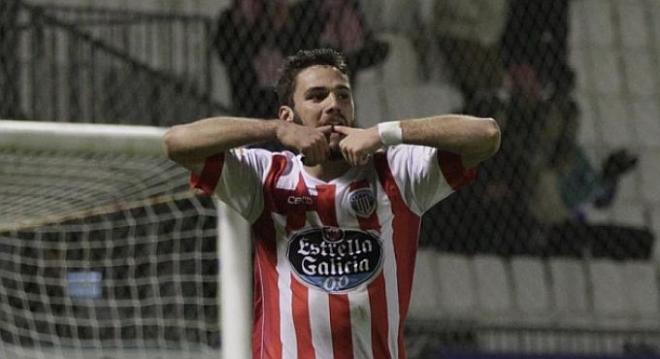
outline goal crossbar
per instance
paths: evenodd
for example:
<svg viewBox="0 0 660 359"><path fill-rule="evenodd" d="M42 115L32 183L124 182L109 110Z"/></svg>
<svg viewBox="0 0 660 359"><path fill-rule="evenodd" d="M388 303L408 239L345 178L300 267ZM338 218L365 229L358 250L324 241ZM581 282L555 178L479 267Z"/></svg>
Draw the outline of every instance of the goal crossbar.
<svg viewBox="0 0 660 359"><path fill-rule="evenodd" d="M23 152L39 156L43 152L113 155L150 157L165 160L162 138L167 129L158 127L123 125L39 122L7 120L0 120L0 151ZM219 244L218 248L221 266L220 274L221 290L221 312L222 356L226 358L243 358L251 355L251 261L250 233L248 224L234 212L216 201L218 224L217 232ZM97 215L107 211L112 211L115 205L111 203L106 205L66 212L35 219L31 225L40 225L67 220L79 216ZM152 204L161 202L162 196L156 195L150 197L128 200L122 204L122 210L147 203ZM170 198L177 197L192 197L192 192L169 193ZM4 230L19 230L25 227L4 223ZM14 181L17 175L5 179L5 183ZM5 173L0 167L0 179ZM7 200L13 200L10 195Z"/></svg>
<svg viewBox="0 0 660 359"><path fill-rule="evenodd" d="M118 153L130 155L163 156L162 137L166 129L157 127L124 125L89 124L85 123L64 123L8 120L0 120L0 148L28 150L55 150L65 152L103 153Z"/></svg>

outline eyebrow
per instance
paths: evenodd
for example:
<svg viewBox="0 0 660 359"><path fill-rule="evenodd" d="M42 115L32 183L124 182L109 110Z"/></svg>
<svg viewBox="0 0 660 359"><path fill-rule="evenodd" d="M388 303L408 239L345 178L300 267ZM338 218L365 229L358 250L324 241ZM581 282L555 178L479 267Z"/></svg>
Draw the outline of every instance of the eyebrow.
<svg viewBox="0 0 660 359"><path fill-rule="evenodd" d="M312 87L306 90L305 93L306 94L318 91L324 91L328 90L328 87L322 86L315 86L317 87ZM352 91L350 87L345 85L339 85L334 88L335 89Z"/></svg>

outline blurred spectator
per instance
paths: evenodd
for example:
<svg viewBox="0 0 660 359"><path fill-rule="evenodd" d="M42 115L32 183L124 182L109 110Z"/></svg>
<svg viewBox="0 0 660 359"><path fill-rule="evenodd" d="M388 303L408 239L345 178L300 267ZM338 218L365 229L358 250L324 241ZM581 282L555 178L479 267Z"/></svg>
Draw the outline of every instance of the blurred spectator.
<svg viewBox="0 0 660 359"><path fill-rule="evenodd" d="M288 14L289 8L287 0L234 0L231 7L222 11L217 20L213 45L220 59L224 63L231 86L234 115L262 118L275 118L277 110L277 98L273 87L278 75L278 70L286 57L296 51L291 42L294 30Z"/></svg>
<svg viewBox="0 0 660 359"><path fill-rule="evenodd" d="M497 154L480 165L478 178L473 184L453 195L432 209L424 219L424 234L421 238L441 250L466 254L485 253L493 253L506 256L540 253L539 240L541 233L537 220L529 213L529 200L534 187L532 171L535 160L538 157L542 116L536 103L528 101L526 97L513 97L509 100L503 100L495 95L482 92L471 99L463 112L481 116L490 116L497 119L501 129L503 141Z"/></svg>
<svg viewBox="0 0 660 359"><path fill-rule="evenodd" d="M579 112L576 104L570 95L558 96L543 101L521 93L511 95L509 102L492 95L474 97L464 110L468 114L498 118L503 136L501 149L495 156L481 165L477 181L460 192L456 193L435 207L424 217L422 243L432 245L441 250L466 254L493 253L500 255L589 256L619 259L627 258L648 259L651 255L654 239L653 235L648 229L615 224L595 224L585 221L584 206L607 207L614 201L620 178L636 166L637 158L624 149L616 150L609 154L598 169L593 166L577 142L577 135Z"/></svg>
<svg viewBox="0 0 660 359"><path fill-rule="evenodd" d="M547 117L542 134L545 142L544 155L538 163L535 191L530 208L535 217L547 230L547 252L551 254L578 256L587 254L599 257L622 258L650 258L654 237L648 229L622 225L604 224L591 224L585 219L584 210L586 206L605 208L611 205L615 197L621 177L637 166L637 157L623 148L611 152L602 163L599 168L595 168L577 142L579 110L574 100L569 96L556 96L546 103L544 111Z"/></svg>
<svg viewBox="0 0 660 359"><path fill-rule="evenodd" d="M289 7L287 0L234 0L232 6L221 13L218 18L213 45L220 59L224 63L231 85L233 107L236 115L260 118L275 118L277 113L277 100L273 85L285 58L300 49L331 47L346 54L350 72L354 74L362 69L383 62L389 50L387 44L376 40L366 23L356 0L330 0L326 1L312 0L301 1Z"/></svg>
<svg viewBox="0 0 660 359"><path fill-rule="evenodd" d="M473 97L480 91L490 91L498 88L502 85L503 69L500 53L500 42L505 26L508 7L508 0L436 0L434 4L434 21L432 25L440 50L444 53L452 82L461 89L466 103L471 102Z"/></svg>
<svg viewBox="0 0 660 359"><path fill-rule="evenodd" d="M500 52L506 71L505 85L510 101L498 104L493 98L483 97L483 91L494 87L476 80L485 81L489 76L478 77L489 72L482 60L492 58L484 44L492 43L492 38L471 35L472 42L464 43L471 30L478 28L479 20L466 21L467 15L475 15L487 8L485 4L444 1L436 4L437 32L449 53L448 60L466 97L467 113L498 118L507 122L500 124L503 135L502 147L499 153L481 166L479 181L456 196L454 201L445 201L439 215L457 219L456 213L461 213L460 221L470 227L459 233L443 233L441 237L449 250L473 252L494 252L505 255L520 254L624 257L649 258L654 236L646 229L614 225L595 225L585 222L581 211L586 204L604 208L612 203L620 177L635 166L637 159L625 150L618 150L611 153L597 171L577 143L578 109L570 94L574 86L574 75L567 60L568 0L533 2L522 0L511 0ZM477 58L473 81L459 71ZM454 11L454 18L473 25L461 30L457 22L442 18L443 13L447 16ZM489 18L491 31L481 31L485 35L497 36L494 20ZM490 112L498 110L506 114L493 116ZM473 51L468 54L459 54L463 51Z"/></svg>
<svg viewBox="0 0 660 359"><path fill-rule="evenodd" d="M513 92L523 92L531 96L539 97L543 96L547 98L556 92L565 92L573 86L574 75L568 64L567 49L568 23L568 0L539 1L517 0L510 0L509 14L502 40L502 57L507 74L508 84Z"/></svg>
<svg viewBox="0 0 660 359"><path fill-rule="evenodd" d="M381 63L386 59L389 49L388 44L375 38L367 23L365 18L356 0L303 0L293 5L291 12L292 19L296 25L301 42L300 47L305 49L322 48L332 48L341 52L346 56L347 63L352 80L356 79L357 73L361 70Z"/></svg>

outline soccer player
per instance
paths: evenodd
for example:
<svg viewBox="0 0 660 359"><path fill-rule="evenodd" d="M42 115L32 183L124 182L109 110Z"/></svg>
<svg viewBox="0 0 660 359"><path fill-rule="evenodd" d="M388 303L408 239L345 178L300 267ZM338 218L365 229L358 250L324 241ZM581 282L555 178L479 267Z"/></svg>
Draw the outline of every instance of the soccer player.
<svg viewBox="0 0 660 359"><path fill-rule="evenodd" d="M165 134L164 140L169 157L192 171L191 184L195 188L217 196L252 223L255 244L254 259L254 287L253 358L405 358L403 330L410 299L420 219L424 211L475 177L477 165L498 150L500 139L499 128L493 119L456 115L448 115L383 123L368 129L354 128L355 110L350 84L343 56L332 50L321 49L300 52L287 59L277 86L280 101L279 122L245 118L215 117L173 127ZM277 141L293 151L275 152L240 147L263 141Z"/></svg>

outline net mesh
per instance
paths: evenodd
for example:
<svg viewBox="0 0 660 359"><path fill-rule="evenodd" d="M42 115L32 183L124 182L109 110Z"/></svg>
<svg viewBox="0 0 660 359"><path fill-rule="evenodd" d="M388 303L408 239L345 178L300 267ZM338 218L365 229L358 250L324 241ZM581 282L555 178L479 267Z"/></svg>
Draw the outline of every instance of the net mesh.
<svg viewBox="0 0 660 359"><path fill-rule="evenodd" d="M418 0L344 0L143 2L72 0L64 7L59 0L1 0L0 5L0 117L68 122L104 122L169 126L217 113L275 118L277 105L272 83L284 58L302 47L334 47L348 54L359 124L366 127L384 121L454 112L495 117L503 132L503 143L497 155L480 166L478 180L431 209L424 217L414 296L408 325L410 357L431 357L446 349L487 351L620 353L660 351L660 290L657 272L658 247L655 242L660 232L660 120L660 47L660 0ZM2 150L0 172L2 256L9 289L2 293L3 343L23 349L58 344L60 327L67 328L61 343L72 345L122 337L121 329L103 331L90 324L76 333L94 333L96 339L77 339L71 330L79 325L76 305L93 314L95 306L66 299L68 313L42 327L30 314L28 298L50 299L38 274L21 283L21 262L37 271L51 247L54 254L74 252L97 264L90 270L78 256L49 261L53 267L73 268L74 278L94 282L106 261L137 283L148 283L137 272L149 270L158 277L158 264L123 267L112 255L149 250L155 264L194 242L199 261L211 263L215 245L201 239L212 232L208 200L181 195L184 174L167 163L119 156L90 156ZM185 345L165 337L165 330L132 323L145 345ZM212 283L190 294L181 282L183 307L163 314L175 316L184 308L180 328L167 333L187 333L186 302L214 291ZM118 308L104 311L141 319L139 291L136 286ZM160 237L170 238L186 234L183 243L171 243L163 256L158 255ZM47 280L63 291L69 280L61 276ZM171 272L189 267L172 259L165 267ZM212 315L196 322L212 329ZM214 346L212 339L186 341ZM199 269L198 279L216 274ZM165 328L173 322L160 318Z"/></svg>
<svg viewBox="0 0 660 359"><path fill-rule="evenodd" d="M216 247L216 219L213 204L207 199L194 197L187 190L186 173L169 161L146 157L45 152L22 152L13 150L0 152L2 195L0 239L0 273L2 313L0 335L2 345L0 350L18 357L46 356L65 353L69 357L88 357L90 352L100 354L105 350L132 350L131 356L144 356L159 351L178 351L181 356L217 351L219 344L218 298L218 263Z"/></svg>

